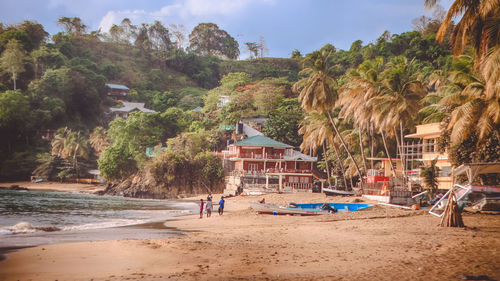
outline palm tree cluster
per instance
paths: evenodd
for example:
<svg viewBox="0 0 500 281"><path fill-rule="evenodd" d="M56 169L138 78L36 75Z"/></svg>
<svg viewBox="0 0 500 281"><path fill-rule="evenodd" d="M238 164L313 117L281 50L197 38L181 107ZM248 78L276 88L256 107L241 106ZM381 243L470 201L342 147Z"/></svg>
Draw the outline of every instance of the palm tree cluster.
<svg viewBox="0 0 500 281"><path fill-rule="evenodd" d="M51 143L52 147L51 154L58 157L65 159L71 158L73 164L73 168L78 176L79 172L78 162L78 158L88 159L89 155L90 155L89 138L84 134L80 131L73 131L66 127L59 130L54 137Z"/></svg>
<svg viewBox="0 0 500 281"><path fill-rule="evenodd" d="M450 42L453 53L457 56L465 52L471 55L456 57L450 70L436 70L430 73L420 61L402 56L398 56L387 59L380 57L365 61L343 77L335 77L330 52L325 49L311 53L304 58L303 78L294 85L293 89L297 94L302 107L307 114L301 124L300 132L303 136L302 150L306 151L312 148L314 152L322 148L326 154L327 147L335 150L341 170L350 177L358 176L362 180L368 168L366 155L375 156L382 143L387 156L391 162L394 151L390 149L396 142L403 165L403 174L408 168L401 148L404 141L404 134L409 132L417 124L424 122L442 122L450 136L449 146L457 145L474 133L477 137L477 146L492 136L500 138L500 0L475 0L467 1L455 0L442 23L437 35L437 41L442 42L448 29L453 26ZM437 0L426 0L426 5L430 7L436 5ZM452 19L461 14L461 19L454 27ZM342 154L341 148L347 155L349 159L340 160ZM328 162L325 167L330 177ZM357 163L363 163L363 168Z"/></svg>
<svg viewBox="0 0 500 281"><path fill-rule="evenodd" d="M454 63L453 69L447 76L441 78L446 82L430 97L435 100L430 106L435 108L434 113L438 111L446 112L445 116L440 116L447 124L447 128L451 133L450 140L453 145L457 145L472 134L477 134L478 146L493 135L500 140L500 0L484 0L462 1L456 0L450 8L437 34L437 40L442 40L446 31L452 24L452 19L461 16L460 20L452 30L451 47L455 55L459 56ZM432 7L436 4L437 0L426 0L426 5Z"/></svg>

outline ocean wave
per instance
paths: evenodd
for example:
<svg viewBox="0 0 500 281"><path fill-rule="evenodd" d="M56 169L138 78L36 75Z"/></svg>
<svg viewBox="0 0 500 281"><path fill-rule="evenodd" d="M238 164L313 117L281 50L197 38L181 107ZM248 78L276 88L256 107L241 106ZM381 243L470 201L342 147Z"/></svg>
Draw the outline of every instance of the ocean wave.
<svg viewBox="0 0 500 281"><path fill-rule="evenodd" d="M27 222L20 222L12 226L0 227L0 235L6 235L27 233L42 232L69 231L89 230L128 226L136 225L160 221L166 219L166 217L173 217L191 213L189 210L167 210L169 211L164 211L153 214L149 211L134 211L137 213L142 213L152 215L148 218L122 219L110 219L102 221L88 223L77 225L55 226L51 225L41 226L37 226Z"/></svg>
<svg viewBox="0 0 500 281"><path fill-rule="evenodd" d="M39 231L48 232L60 231L61 229L55 226L35 226L28 222L20 222L12 226L9 226L0 228L0 235L3 234L9 234L28 233L35 232Z"/></svg>

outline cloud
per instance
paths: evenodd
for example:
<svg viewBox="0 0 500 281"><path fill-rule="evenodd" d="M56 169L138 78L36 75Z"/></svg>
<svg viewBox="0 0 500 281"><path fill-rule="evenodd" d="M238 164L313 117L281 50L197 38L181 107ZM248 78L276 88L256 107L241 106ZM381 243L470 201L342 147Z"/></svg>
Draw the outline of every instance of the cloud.
<svg viewBox="0 0 500 281"><path fill-rule="evenodd" d="M160 20L168 18L177 18L185 20L196 20L199 18L214 16L235 16L245 11L246 8L253 4L274 4L274 0L188 0L184 1L178 0L174 4L163 6L158 10L149 12L141 10L108 11L105 16L101 19L99 27L104 31L108 31L113 24L117 24L124 18L128 18L135 22L151 22L155 20ZM55 1L59 0L51 0Z"/></svg>

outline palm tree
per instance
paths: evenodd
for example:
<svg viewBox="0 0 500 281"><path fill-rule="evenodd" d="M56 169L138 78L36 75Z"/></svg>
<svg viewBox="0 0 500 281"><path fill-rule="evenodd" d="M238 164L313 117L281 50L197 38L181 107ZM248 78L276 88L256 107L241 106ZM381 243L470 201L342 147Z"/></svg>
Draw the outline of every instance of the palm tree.
<svg viewBox="0 0 500 281"><path fill-rule="evenodd" d="M83 134L79 131L75 133L66 127L64 129L60 129L53 139L52 143L52 155L55 155L64 159L72 158L73 166L78 175L78 157L88 159L89 155L89 144L88 137Z"/></svg>
<svg viewBox="0 0 500 281"><path fill-rule="evenodd" d="M364 150L362 138L362 131L364 127L370 133L372 133L373 124L372 120L373 112L373 107L369 106L367 102L372 98L378 95L381 87L381 74L384 69L385 64L382 56L372 60L366 60L354 70L349 73L347 82L344 86L340 88L340 94L336 105L341 108L339 116L343 118L353 118L354 124L358 128L360 148L362 153L362 159L367 170L366 158L364 155ZM373 149L371 149L371 156L373 156ZM373 134L371 140L373 146Z"/></svg>
<svg viewBox="0 0 500 281"><path fill-rule="evenodd" d="M456 55L462 54L469 44L474 47L475 53L475 65L478 70L481 62L488 54L491 48L500 44L500 1L496 0L471 0L467 1L461 0L455 0L448 11L438 31L436 38L439 42L442 42L449 27L453 24L452 20L456 17L461 17L460 20L453 29L450 43L451 43L453 53ZM424 4L428 7L434 7L438 1L436 0L426 0Z"/></svg>
<svg viewBox="0 0 500 281"><path fill-rule="evenodd" d="M330 181L331 173L330 173L327 159L328 151L324 146L325 143L334 148L344 181L346 187L347 187L347 183L344 166L340 158L340 152L337 144L335 143L334 136L331 125L325 116L314 111L306 115L300 123L299 134L303 135L303 141L300 147L303 152L311 148L312 148L314 155L320 147L323 147L323 151L328 175L328 183L331 185Z"/></svg>
<svg viewBox="0 0 500 281"><path fill-rule="evenodd" d="M51 154L62 158L66 158L67 156L65 153L65 146L67 135L68 134L70 130L66 127L58 130L53 139L51 143L52 148L51 150Z"/></svg>
<svg viewBox="0 0 500 281"><path fill-rule="evenodd" d="M500 140L500 103L498 98L486 96L485 82L481 79L481 75L473 70L473 57L463 56L458 59L459 68L451 73L449 78L448 94L439 101L439 105L449 110L451 119L448 124L448 128L451 132L450 139L453 144L458 144L473 132L477 132L478 138L478 144L487 138L491 133L495 133Z"/></svg>
<svg viewBox="0 0 500 281"><path fill-rule="evenodd" d="M368 101L368 105L374 108L374 122L378 127L380 132L386 131L395 136L403 163L403 173L406 170L404 156L402 152L403 134L403 128L411 124L421 106L420 102L426 93L424 85L421 81L420 75L415 60L409 61L404 57L400 56L395 58L387 64L387 68L383 73L382 85L379 94ZM398 137L397 128L399 124L400 130L400 134Z"/></svg>
<svg viewBox="0 0 500 281"><path fill-rule="evenodd" d="M100 157L104 151L109 145L109 139L107 135L106 130L102 127L99 126L94 129L90 136L90 144L92 148L96 151L96 155Z"/></svg>
<svg viewBox="0 0 500 281"><path fill-rule="evenodd" d="M316 51L308 55L307 56L304 61L305 68L300 73L309 76L302 79L293 85L293 90L299 93L299 100L303 109L308 112L316 110L320 114L326 113L334 130L355 166L360 178L363 176L357 164L331 116L330 110L333 109L338 94L337 89L337 84L333 72L333 68L330 64L330 54L332 53L326 50Z"/></svg>

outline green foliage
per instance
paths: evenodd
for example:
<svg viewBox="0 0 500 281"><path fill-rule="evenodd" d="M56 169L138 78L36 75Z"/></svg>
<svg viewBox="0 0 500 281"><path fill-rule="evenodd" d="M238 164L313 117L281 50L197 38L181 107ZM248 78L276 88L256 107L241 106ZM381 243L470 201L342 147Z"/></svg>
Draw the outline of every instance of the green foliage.
<svg viewBox="0 0 500 281"><path fill-rule="evenodd" d="M435 160L432 160L429 166L426 166L421 169L420 177L422 177L425 185L430 191L431 198L433 198L438 186L438 180L440 168L436 166L437 159L433 159Z"/></svg>
<svg viewBox="0 0 500 281"><path fill-rule="evenodd" d="M239 55L239 46L238 42L225 31L220 29L216 24L210 23L199 23L193 30L189 36L190 45L187 50L204 55L209 54L222 57L222 58L237 59Z"/></svg>
<svg viewBox="0 0 500 281"><path fill-rule="evenodd" d="M209 152L203 152L198 154L197 154L194 160L195 165L200 171L200 175L199 179L205 184L203 185L208 185L211 189L215 183L220 182L223 178L223 172L222 161Z"/></svg>
<svg viewBox="0 0 500 281"><path fill-rule="evenodd" d="M6 72L10 74L13 81L13 89L16 90L16 81L19 74L25 71L25 63L26 53L22 48L18 40L12 39L7 43L3 52L0 58L0 66L4 72Z"/></svg>
<svg viewBox="0 0 500 281"><path fill-rule="evenodd" d="M195 53L190 53L186 54L182 49L175 49L170 54L166 61L166 65L174 69L187 75L197 82L200 87L207 88L212 88L218 85L220 77L220 59L209 54L200 56Z"/></svg>
<svg viewBox="0 0 500 281"><path fill-rule="evenodd" d="M270 112L269 118L263 131L265 135L275 140L298 147L302 141L302 137L298 135L299 123L303 118L303 114L300 108L300 105L297 99L286 99L281 102L277 108Z"/></svg>

